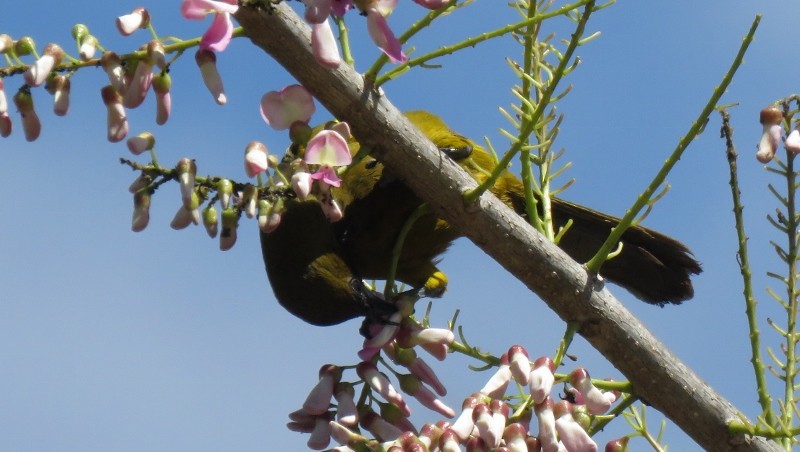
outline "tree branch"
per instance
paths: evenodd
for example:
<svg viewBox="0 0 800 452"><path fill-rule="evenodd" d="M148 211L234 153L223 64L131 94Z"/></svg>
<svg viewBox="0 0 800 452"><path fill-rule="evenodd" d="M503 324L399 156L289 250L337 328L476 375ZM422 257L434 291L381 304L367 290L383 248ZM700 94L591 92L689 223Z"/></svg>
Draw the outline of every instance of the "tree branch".
<svg viewBox="0 0 800 452"><path fill-rule="evenodd" d="M248 7L241 7L235 16L253 42L280 63L322 103L338 119L347 121L359 142L373 147L372 154L396 174L440 215L469 238L536 293L566 322L580 322L579 334L584 337L630 380L637 395L662 412L707 450L782 450L775 442L730 433L727 423L740 419L739 410L703 381L660 342L590 274L490 193L484 193L474 205L465 205L461 193L476 186L475 181L457 165L443 156L427 138L419 131L380 93L365 85L363 77L346 64L333 71L317 64L311 53L309 28L285 2L278 5L272 13Z"/></svg>

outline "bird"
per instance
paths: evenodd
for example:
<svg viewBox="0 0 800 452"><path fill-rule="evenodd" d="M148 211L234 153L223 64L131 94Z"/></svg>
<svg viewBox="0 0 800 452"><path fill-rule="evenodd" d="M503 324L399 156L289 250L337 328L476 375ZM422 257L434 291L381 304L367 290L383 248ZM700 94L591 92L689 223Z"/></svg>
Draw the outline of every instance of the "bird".
<svg viewBox="0 0 800 452"><path fill-rule="evenodd" d="M316 198L292 199L285 202L279 226L271 232L260 232L262 253L269 282L279 303L292 314L313 325L325 326L338 324L357 317L384 318L392 313L393 305L365 284L364 280L386 280L390 275L393 250L405 222L424 203L403 181L375 159L367 157L353 163L341 176L341 186L332 190L332 196L342 209L343 217L338 221L329 221ZM693 297L692 276L702 272L701 265L684 244L664 234L637 225L628 229L621 238L622 246L620 253L604 263L600 271L602 277L626 289L644 302L656 305L678 304ZM428 210L416 219L405 238L394 275L397 280L433 296L441 296L447 288L447 277L436 265L450 245L464 234ZM572 221L558 245L577 262L585 262L591 258L620 219L559 198L551 198L554 227L561 228ZM442 152L465 169L480 183L496 166L496 159L477 143L450 129L442 119L426 110L405 112L406 117L428 137ZM526 216L523 184L517 176L505 169L490 191L520 215ZM353 155L359 152L359 144L351 139L350 148ZM302 157L303 148L296 146L292 153Z"/></svg>

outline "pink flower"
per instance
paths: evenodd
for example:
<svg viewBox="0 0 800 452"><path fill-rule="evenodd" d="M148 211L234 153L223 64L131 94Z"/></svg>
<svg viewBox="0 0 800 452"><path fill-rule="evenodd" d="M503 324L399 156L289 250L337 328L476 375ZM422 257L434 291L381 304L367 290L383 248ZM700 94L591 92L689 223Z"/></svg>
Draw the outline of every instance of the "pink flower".
<svg viewBox="0 0 800 452"><path fill-rule="evenodd" d="M314 179L323 181L325 184L338 187L341 181L331 167L344 166L350 164L352 160L348 144L344 137L336 131L330 130L322 130L310 140L307 146L304 158L306 163L321 165L320 170L310 176Z"/></svg>
<svg viewBox="0 0 800 452"><path fill-rule="evenodd" d="M155 138L152 133L148 132L143 132L127 140L127 145L130 152L135 155L139 155L144 152L153 149L155 142Z"/></svg>
<svg viewBox="0 0 800 452"><path fill-rule="evenodd" d="M298 170L292 175L291 180L291 184L293 189L299 200L305 200L310 193L312 188L313 180L308 172L302 170Z"/></svg>
<svg viewBox="0 0 800 452"><path fill-rule="evenodd" d="M3 114L8 112L8 106L7 97L4 90L4 83L3 78L0 78L0 114Z"/></svg>
<svg viewBox="0 0 800 452"><path fill-rule="evenodd" d="M422 6L432 10L437 10L443 7L450 2L447 0L414 0L414 2Z"/></svg>
<svg viewBox="0 0 800 452"><path fill-rule="evenodd" d="M135 32L136 30L146 28L149 24L150 19L148 11L141 7L137 7L129 14L117 17L116 22L118 31L124 36L128 36Z"/></svg>
<svg viewBox="0 0 800 452"><path fill-rule="evenodd" d="M331 14L333 0L303 0L306 6L304 16L307 22L311 24L319 24L326 21L328 16Z"/></svg>
<svg viewBox="0 0 800 452"><path fill-rule="evenodd" d="M534 405L534 410L537 415L539 432L538 437L542 447L542 451L547 452L554 452L559 450L558 440L556 434L556 430L555 417L553 411L553 401L549 396L542 402Z"/></svg>
<svg viewBox="0 0 800 452"><path fill-rule="evenodd" d="M521 385L528 385L531 369L531 367L527 351L522 346L514 345L508 351L509 362L514 379Z"/></svg>
<svg viewBox="0 0 800 452"><path fill-rule="evenodd" d="M354 7L353 0L336 0L332 2L332 8L331 13L335 16L340 17L345 16L346 12Z"/></svg>
<svg viewBox="0 0 800 452"><path fill-rule="evenodd" d="M387 356L394 362L405 367L433 389L441 396L445 396L447 392L446 388L435 373L430 367L422 358L418 357L416 351L412 348L404 348L400 347L396 344L387 344L383 349Z"/></svg>
<svg viewBox="0 0 800 452"><path fill-rule="evenodd" d="M504 362L499 367L498 369L479 392L484 395L491 398L500 398L504 396L509 383L512 377L512 375L509 364L508 365L506 355L503 356Z"/></svg>
<svg viewBox="0 0 800 452"><path fill-rule="evenodd" d="M616 395L612 392L604 393L593 385L588 373L584 368L576 368L570 375L570 382L581 394L589 413L596 415L605 413L611 406L616 399Z"/></svg>
<svg viewBox="0 0 800 452"><path fill-rule="evenodd" d="M33 100L29 90L25 89L21 89L14 95L13 99L21 117L24 132L26 140L30 142L34 141L39 137L41 130L41 123L35 110Z"/></svg>
<svg viewBox="0 0 800 452"><path fill-rule="evenodd" d="M768 163L774 156L781 138L782 129L780 125L783 118L781 110L776 107L772 106L763 109L760 113L760 121L763 126L762 136L757 147L757 151L756 158L762 163Z"/></svg>
<svg viewBox="0 0 800 452"><path fill-rule="evenodd" d="M790 133L786 139L784 145L787 150L792 153L796 154L800 153L800 129L797 128L800 124L794 129Z"/></svg>
<svg viewBox="0 0 800 452"><path fill-rule="evenodd" d="M376 7L371 7L366 11L367 17L367 24L369 35L381 51L383 51L393 63L401 63L407 61L407 56L403 53L401 45L389 27L385 17L389 14L384 14Z"/></svg>
<svg viewBox="0 0 800 452"><path fill-rule="evenodd" d="M113 89L121 93L124 92L126 84L124 74L124 69L122 66L120 57L114 52L106 51L101 58L101 65L106 72L110 83Z"/></svg>
<svg viewBox="0 0 800 452"><path fill-rule="evenodd" d="M329 22L327 19L317 24L312 24L312 32L311 36L312 50L313 55L318 63L323 66L334 69L338 67L342 62L336 39Z"/></svg>
<svg viewBox="0 0 800 452"><path fill-rule="evenodd" d="M242 193L241 206L247 217L252 219L256 216L257 210L258 192L258 188L251 184L246 184Z"/></svg>
<svg viewBox="0 0 800 452"><path fill-rule="evenodd" d="M237 0L224 0L220 1L206 0L183 0L181 7L181 12L185 18L193 20L202 20L209 14L215 14L211 25L201 39L200 49L220 52L224 50L231 41L233 30L233 24L230 16L238 10Z"/></svg>
<svg viewBox="0 0 800 452"><path fill-rule="evenodd" d="M368 410L364 412L360 423L363 427L374 435L380 441L391 441L398 438L403 433L400 429L389 423L372 410Z"/></svg>
<svg viewBox="0 0 800 452"><path fill-rule="evenodd" d="M265 122L275 130L284 130L289 129L294 122L308 123L315 110L313 98L306 88L301 85L294 84L285 87L279 91L271 91L262 96L260 107L261 115Z"/></svg>
<svg viewBox="0 0 800 452"><path fill-rule="evenodd" d="M336 417L338 422L347 426L353 426L357 425L358 419L357 409L354 398L354 389L352 384L343 382L338 382L334 391L334 396L338 404Z"/></svg>
<svg viewBox="0 0 800 452"><path fill-rule="evenodd" d="M252 178L268 169L268 152L267 148L263 143L256 141L252 141L246 146L244 157L245 167L245 171L248 176Z"/></svg>
<svg viewBox="0 0 800 452"><path fill-rule="evenodd" d="M216 65L216 55L210 49L199 49L195 55L195 60L201 72L204 83L214 98L217 104L224 105L227 101L222 81Z"/></svg>
<svg viewBox="0 0 800 452"><path fill-rule="evenodd" d="M260 230L265 233L268 233L274 230L279 226L281 219L282 204L279 198L274 205L265 199L259 200L258 211L258 222Z"/></svg>
<svg viewBox="0 0 800 452"><path fill-rule="evenodd" d="M220 1L206 0L183 0L181 7L182 15L186 18L192 20L202 20L209 14L215 14L211 25L201 39L200 49L208 49L217 52L225 50L231 39L233 30L233 25L231 19L231 14L234 14L238 9L236 0L224 0Z"/></svg>
<svg viewBox="0 0 800 452"><path fill-rule="evenodd" d="M576 422L571 413L571 404L565 400L555 404L553 409L555 420L555 428L558 433L560 439L568 451L580 451L593 452L597 451L597 445L583 428Z"/></svg>
<svg viewBox="0 0 800 452"><path fill-rule="evenodd" d="M478 399L472 396L468 396L464 401L462 405L462 411L458 418L454 421L449 430L455 433L460 440L463 441L467 439L471 433L475 425L473 417L473 411L479 403Z"/></svg>
<svg viewBox="0 0 800 452"><path fill-rule="evenodd" d="M27 69L24 75L25 82L29 85L36 87L42 85L46 80L51 71L60 63L64 53L60 46L51 43L46 46L43 51L43 55Z"/></svg>
<svg viewBox="0 0 800 452"><path fill-rule="evenodd" d="M554 365L552 361L549 357L539 357L534 363L534 368L531 372L529 381L530 385L530 393L535 403L542 403L549 395L552 389L555 379L553 372L554 370Z"/></svg>
<svg viewBox="0 0 800 452"><path fill-rule="evenodd" d="M138 61L133 76L125 89L123 103L126 108L136 108L142 104L149 90L153 80L153 69L159 58L159 49L164 47L156 41L151 41L147 47L147 53L145 57Z"/></svg>
<svg viewBox="0 0 800 452"><path fill-rule="evenodd" d="M503 438L505 441L506 447L509 452L526 452L529 450L526 442L527 428L517 421L505 427L503 434Z"/></svg>
<svg viewBox="0 0 800 452"><path fill-rule="evenodd" d="M461 452L460 444L462 440L456 432L451 428L447 428L442 434L439 438L438 444L439 448L442 452Z"/></svg>
<svg viewBox="0 0 800 452"><path fill-rule="evenodd" d="M54 77L49 78L45 85L47 91L54 95L54 113L58 116L65 116L69 109L69 97L71 84L70 79L63 75L57 75Z"/></svg>
<svg viewBox="0 0 800 452"><path fill-rule="evenodd" d="M450 419L455 416L454 410L446 405L440 400L426 387L422 383L419 377L412 374L403 374L398 376L401 389L406 393L414 397L424 406Z"/></svg>
<svg viewBox="0 0 800 452"><path fill-rule="evenodd" d="M311 391L307 397L303 405L303 410L307 413L314 415L318 415L327 412L328 410L335 386L339 381L343 373L340 368L331 364L326 364L321 367L319 373L319 381Z"/></svg>
<svg viewBox="0 0 800 452"><path fill-rule="evenodd" d="M374 363L365 361L358 364L356 368L357 373L362 380L387 401L403 408L406 412L410 412L401 395L396 391L387 378L387 377L380 373Z"/></svg>

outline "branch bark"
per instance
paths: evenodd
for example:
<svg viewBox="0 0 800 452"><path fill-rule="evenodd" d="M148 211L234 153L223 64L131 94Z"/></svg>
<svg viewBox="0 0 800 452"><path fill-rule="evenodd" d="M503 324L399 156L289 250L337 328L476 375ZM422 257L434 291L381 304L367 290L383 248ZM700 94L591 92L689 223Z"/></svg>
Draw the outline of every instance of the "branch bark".
<svg viewBox="0 0 800 452"><path fill-rule="evenodd" d="M637 395L666 415L706 450L782 450L775 442L728 432L727 422L739 419L739 411L675 356L656 338L592 275L534 229L519 216L488 192L473 205L465 205L461 192L476 185L474 180L453 162L446 158L379 92L370 88L361 75L345 64L333 71L321 66L313 59L310 44L310 29L284 1L271 13L251 7L241 7L235 16L254 44L260 47L281 64L337 118L348 122L355 137L363 144L372 146L374 156L400 177L443 218L456 227L539 296L565 321L580 323L579 333L584 337L630 380Z"/></svg>

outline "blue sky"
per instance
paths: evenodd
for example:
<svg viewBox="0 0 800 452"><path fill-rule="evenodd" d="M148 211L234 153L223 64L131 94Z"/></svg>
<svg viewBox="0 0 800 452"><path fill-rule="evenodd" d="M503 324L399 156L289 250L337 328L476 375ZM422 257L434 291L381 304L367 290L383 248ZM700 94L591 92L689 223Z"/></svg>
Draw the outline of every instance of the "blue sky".
<svg viewBox="0 0 800 452"><path fill-rule="evenodd" d="M274 300L263 270L255 222L244 221L236 248L223 254L200 227L174 232L168 225L179 204L178 187L167 186L154 197L150 225L143 233L130 233L131 197L126 190L134 175L117 161L129 155L124 145L105 142L105 112L97 89L104 83L102 71L89 69L73 77L72 109L66 118L53 117L46 93L34 93L44 127L40 140L26 144L18 127L11 137L0 141L0 176L6 201L0 232L0 447L4 450L303 450L307 437L285 430L286 415L300 406L322 363L354 364L359 341L357 321L326 329L309 326L286 313ZM776 206L765 185L781 183L752 158L759 134L758 111L770 102L796 91L800 68L786 33L795 26L800 9L794 2L638 2L625 0L597 14L588 27L602 36L577 51L583 62L570 79L574 90L558 107L565 117L558 143L573 164L567 175L577 179L564 198L619 216L633 202L696 116L728 66L756 13L765 14L757 37L723 102L740 104L733 111L756 293L762 318L782 319L782 313L766 294L766 271L782 271L768 241L782 239L763 220ZM696 297L682 306L661 309L641 303L621 289L611 289L667 346L748 416L758 413L749 355L723 142L718 138L719 118L713 116L704 134L694 142L669 178L672 188L644 224L685 241L705 268L695 280ZM258 138L279 154L289 138L265 126L257 110L261 94L293 82L287 74L242 38L219 57L229 101L225 107L216 106L201 84L191 53L173 65L173 114L166 127L155 127L152 97L130 115L133 132L154 130L160 160L165 166L185 156L197 158L199 174L221 174L244 180L241 157L245 143ZM434 304L434 320L443 323L458 309L469 340L498 355L519 342L534 356L552 354L564 325L534 296L469 241L460 240L440 265L450 278L449 292ZM385 87L388 97L401 109L428 109L444 117L454 129L477 140L487 135L498 148L506 143L496 129L507 126L497 109L514 101L509 91L514 81L503 57L517 58L520 48L511 42L497 40L442 61L442 69L408 73ZM140 2L1 2L0 33L34 36L39 47L54 40L70 50L71 25L82 21L109 48L128 52L148 38L144 32L123 40L116 33L113 20ZM442 20L440 29L425 31L412 45L423 51L514 21L517 14L501 2L482 0ZM455 408L489 376L465 370L470 360L451 355L445 362L432 364L449 387L448 403ZM148 3L158 34L190 38L203 32L206 24L180 20L177 1ZM620 374L580 339L570 351L597 377L620 378ZM358 69L365 69L378 54L364 33L364 23L351 17ZM425 11L405 0L390 21L399 31ZM666 440L675 451L698 448L676 426L668 426ZM597 437L600 444L627 431L621 421ZM762 323L766 343L775 345L775 334ZM422 408L415 407L416 420L435 419ZM5 81L9 95L22 83L16 78ZM551 25L553 31L568 32L563 19ZM656 428L657 412L650 410L651 427ZM313 120L329 119L320 109Z"/></svg>

